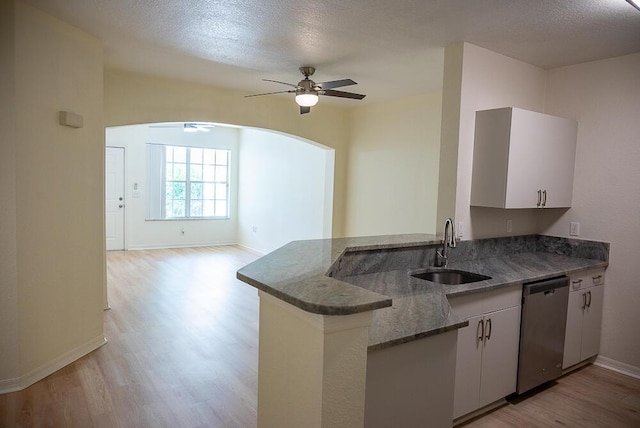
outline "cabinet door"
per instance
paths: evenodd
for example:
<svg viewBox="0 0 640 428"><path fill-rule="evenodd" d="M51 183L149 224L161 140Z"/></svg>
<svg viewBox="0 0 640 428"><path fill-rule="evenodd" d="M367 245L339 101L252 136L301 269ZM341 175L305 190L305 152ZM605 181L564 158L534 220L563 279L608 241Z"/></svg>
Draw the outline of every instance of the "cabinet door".
<svg viewBox="0 0 640 428"><path fill-rule="evenodd" d="M482 360L482 342L480 338L483 333L483 326L484 321L482 316L476 316L468 319L469 325L458 330L458 337L456 359L456 368L454 398L454 419L466 414L477 409L480 390L480 375Z"/></svg>
<svg viewBox="0 0 640 428"><path fill-rule="evenodd" d="M521 307L517 306L485 315L485 338L482 359L480 394L479 407L487 405L516 391L519 343Z"/></svg>
<svg viewBox="0 0 640 428"><path fill-rule="evenodd" d="M536 208L538 200L538 191L543 189L542 178L544 166L543 159L549 156L549 143L544 137L543 139L546 115L514 108L512 110L507 182L505 208Z"/></svg>
<svg viewBox="0 0 640 428"><path fill-rule="evenodd" d="M544 125L540 130L539 138L544 141L545 152L541 153L540 177L541 187L545 193L543 197L546 208L570 207L572 202L573 185L577 131L577 122L559 117L544 115Z"/></svg>
<svg viewBox="0 0 640 428"><path fill-rule="evenodd" d="M567 316L563 362L563 369L574 365L581 361L582 332L583 322L583 308L585 305L585 290L571 291L569 296Z"/></svg>
<svg viewBox="0 0 640 428"><path fill-rule="evenodd" d="M599 352L600 344L602 316L604 291L604 284L599 286L591 287L585 290L587 294L587 306L584 311L582 330L581 361L593 356Z"/></svg>

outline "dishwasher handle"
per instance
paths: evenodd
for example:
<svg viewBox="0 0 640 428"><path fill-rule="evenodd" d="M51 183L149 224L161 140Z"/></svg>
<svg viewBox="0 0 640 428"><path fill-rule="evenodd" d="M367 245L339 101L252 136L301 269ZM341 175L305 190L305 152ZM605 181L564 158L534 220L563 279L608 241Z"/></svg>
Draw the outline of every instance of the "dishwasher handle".
<svg viewBox="0 0 640 428"><path fill-rule="evenodd" d="M546 295L553 295L557 289L569 286L569 278L566 276L562 276L553 278L524 284L523 289L523 297L539 293L543 293Z"/></svg>

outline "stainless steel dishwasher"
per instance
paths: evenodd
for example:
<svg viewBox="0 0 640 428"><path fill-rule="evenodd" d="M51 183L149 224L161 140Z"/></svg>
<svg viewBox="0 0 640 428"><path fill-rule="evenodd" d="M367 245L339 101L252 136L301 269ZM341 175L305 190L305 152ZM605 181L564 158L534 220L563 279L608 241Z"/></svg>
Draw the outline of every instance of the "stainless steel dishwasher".
<svg viewBox="0 0 640 428"><path fill-rule="evenodd" d="M520 394L562 375L562 367L569 292L569 277L563 276L555 278L524 284L523 291L519 361L516 393Z"/></svg>

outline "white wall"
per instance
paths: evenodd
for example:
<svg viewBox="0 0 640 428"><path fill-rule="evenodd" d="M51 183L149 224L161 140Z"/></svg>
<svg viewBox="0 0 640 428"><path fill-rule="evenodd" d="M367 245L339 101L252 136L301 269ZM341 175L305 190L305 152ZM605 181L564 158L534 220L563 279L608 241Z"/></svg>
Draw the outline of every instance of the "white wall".
<svg viewBox="0 0 640 428"><path fill-rule="evenodd" d="M640 288L639 284L640 272L640 192L638 188L640 178L640 53L632 55L552 70L548 72L548 87L545 107L546 113L575 118L579 121L574 190L572 208L561 217L546 215L543 233L558 236L568 236L569 222L580 222L580 238L611 242L610 265L606 272L605 300L601 355L632 366L640 373Z"/></svg>
<svg viewBox="0 0 640 428"><path fill-rule="evenodd" d="M103 343L103 288L105 275L104 208L103 48L99 41L85 33L20 2L3 2L0 10L3 36L0 48L3 76L0 86L2 119L11 120L7 128L2 124L1 159L3 199L0 219L2 286L0 309L2 350L0 354L0 389L24 388ZM59 110L70 110L85 117L83 129L72 129L58 125Z"/></svg>
<svg viewBox="0 0 640 428"><path fill-rule="evenodd" d="M106 128L106 146L125 147L125 249L178 247L235 243L237 226L238 160L239 129L233 127L217 126L210 128L210 132L185 133L181 128L153 128L146 125L134 125ZM145 220L146 174L146 143L151 143L227 149L231 151L230 202L230 219L174 220ZM138 183L141 198L133 198L132 193L134 183Z"/></svg>
<svg viewBox="0 0 640 428"><path fill-rule="evenodd" d="M347 185L346 234L350 236L378 235L401 233L435 233L435 222L437 210L438 172L440 142L441 94L440 92L354 108L350 115L350 130Z"/></svg>
<svg viewBox="0 0 640 428"><path fill-rule="evenodd" d="M278 133L248 128L243 128L240 132L240 149L238 221L238 243L262 252L269 252L293 240L327 238L331 238L333 204L334 150L329 148Z"/></svg>
<svg viewBox="0 0 640 428"><path fill-rule="evenodd" d="M525 63L470 44L465 43L461 51L462 71L460 94L459 134L458 145L455 214L455 220L463 223L463 239L474 239L507 235L506 230L506 219L513 219L513 235L518 235L537 232L538 214L535 210L505 210L475 207L471 208L470 203L475 123L475 111L510 106L541 112L544 108L546 81L546 74L544 70ZM448 166L440 165L441 169Z"/></svg>

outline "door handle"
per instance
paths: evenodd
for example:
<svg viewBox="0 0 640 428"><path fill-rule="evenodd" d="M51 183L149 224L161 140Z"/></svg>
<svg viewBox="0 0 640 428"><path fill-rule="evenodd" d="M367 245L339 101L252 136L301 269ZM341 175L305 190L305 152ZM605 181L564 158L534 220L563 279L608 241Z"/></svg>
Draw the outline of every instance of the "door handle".
<svg viewBox="0 0 640 428"><path fill-rule="evenodd" d="M492 322L490 318L488 319L487 320L487 332L486 337L485 335L486 340L490 340L492 329Z"/></svg>
<svg viewBox="0 0 640 428"><path fill-rule="evenodd" d="M477 330L477 334L479 329L480 330L480 334L477 337L477 339L481 342L483 341L484 337L484 331L485 329L484 324L484 320L481 319L478 323Z"/></svg>
<svg viewBox="0 0 640 428"><path fill-rule="evenodd" d="M546 189L542 191L542 197L543 195L542 203L542 207L544 207L546 206L547 198L547 193Z"/></svg>
<svg viewBox="0 0 640 428"><path fill-rule="evenodd" d="M541 197L542 193L540 189L537 190L537 195L538 197L536 206L539 207L541 206L541 199L542 201Z"/></svg>

